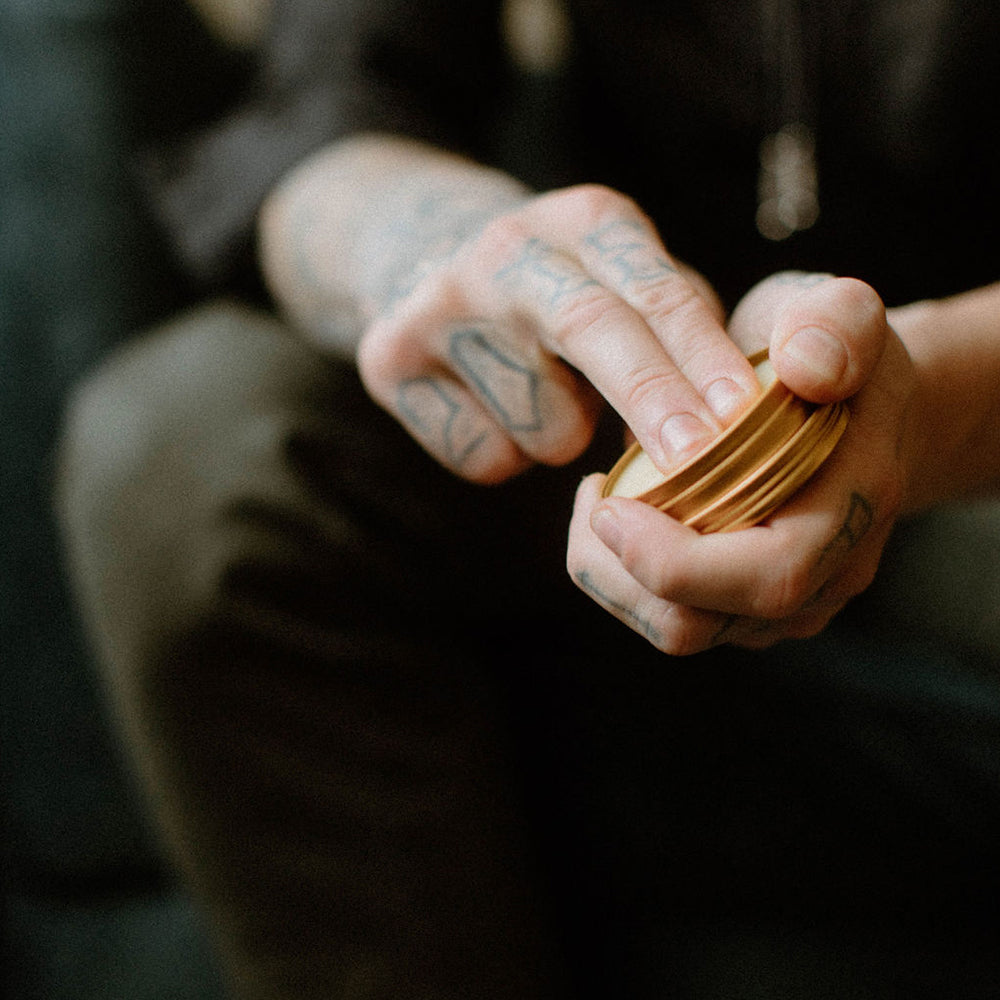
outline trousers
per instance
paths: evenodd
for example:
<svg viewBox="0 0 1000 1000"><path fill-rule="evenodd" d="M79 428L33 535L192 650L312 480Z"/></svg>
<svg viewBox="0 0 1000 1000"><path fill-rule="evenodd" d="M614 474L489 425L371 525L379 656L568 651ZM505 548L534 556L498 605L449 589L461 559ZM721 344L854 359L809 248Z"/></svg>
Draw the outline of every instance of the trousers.
<svg viewBox="0 0 1000 1000"><path fill-rule="evenodd" d="M474 487L443 471L367 398L352 366L319 355L268 313L225 301L183 315L118 352L80 387L65 419L57 499L71 574L128 751L168 853L206 911L235 996L243 1000L538 997L711 998L994 996L999 983L1000 681L994 661L882 622L860 603L819 637L755 654L727 648L678 661L663 656L576 591L564 570L565 533L574 489L583 473L610 466L622 443L610 421L587 454L565 469L536 468L502 487Z"/></svg>

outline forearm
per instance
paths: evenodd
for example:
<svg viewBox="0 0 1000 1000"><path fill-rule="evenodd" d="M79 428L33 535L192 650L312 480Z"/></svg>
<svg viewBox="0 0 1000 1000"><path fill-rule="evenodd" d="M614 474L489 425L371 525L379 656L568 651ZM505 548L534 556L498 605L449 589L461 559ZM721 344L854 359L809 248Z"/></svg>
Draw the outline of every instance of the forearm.
<svg viewBox="0 0 1000 1000"><path fill-rule="evenodd" d="M341 141L321 151L292 172L267 200L261 212L259 227L260 254L264 276L276 301L302 331L332 352L352 358L365 327L413 285L425 268L444 259L491 218L528 198L529 191L510 176L426 145L386 135L367 135Z"/></svg>
<svg viewBox="0 0 1000 1000"><path fill-rule="evenodd" d="M907 441L908 486L903 509L913 511L959 497L996 492L1000 487L1000 283L943 300L923 302L890 311L890 320L911 354L917 373L917 388L911 406L911 427Z"/></svg>

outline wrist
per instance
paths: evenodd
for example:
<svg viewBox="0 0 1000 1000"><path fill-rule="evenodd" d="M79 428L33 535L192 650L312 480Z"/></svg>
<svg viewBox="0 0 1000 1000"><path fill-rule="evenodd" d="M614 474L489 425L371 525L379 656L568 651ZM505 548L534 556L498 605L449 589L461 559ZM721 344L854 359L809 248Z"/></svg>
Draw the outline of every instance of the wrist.
<svg viewBox="0 0 1000 1000"><path fill-rule="evenodd" d="M934 381L933 358L919 348L934 325L934 302L922 301L888 309L886 315L890 328L898 337L909 358L913 378L911 395L905 409L905 420L900 447L900 455L905 477L905 484L901 510L902 515L915 513L934 502L934 490L926 472L934 465L933 431L936 396L933 390Z"/></svg>
<svg viewBox="0 0 1000 1000"><path fill-rule="evenodd" d="M258 220L258 243L262 269L272 294L296 325L327 349L352 354L363 331L413 283L414 277L447 257L491 219L528 199L532 193L507 174L412 140L388 135L362 135L342 140L316 153L290 172L265 201Z"/></svg>
<svg viewBox="0 0 1000 1000"><path fill-rule="evenodd" d="M909 353L914 373L914 389L907 411L907 425L902 449L908 483L903 510L913 512L942 502L994 491L1000 483L1000 400L996 389L1000 378L1000 285L941 300L925 301L890 310L888 319Z"/></svg>

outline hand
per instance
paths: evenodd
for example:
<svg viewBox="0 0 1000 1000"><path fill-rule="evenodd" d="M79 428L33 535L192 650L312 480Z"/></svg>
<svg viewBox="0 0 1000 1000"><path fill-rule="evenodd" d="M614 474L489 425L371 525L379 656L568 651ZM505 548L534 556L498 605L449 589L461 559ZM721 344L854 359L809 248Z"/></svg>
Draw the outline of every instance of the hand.
<svg viewBox="0 0 1000 1000"><path fill-rule="evenodd" d="M604 475L589 476L580 486L570 527L567 562L572 579L595 600L667 653L684 656L724 642L762 648L783 638L816 635L848 600L870 584L905 490L904 441L914 377L908 353L887 322L882 302L871 288L856 280L804 275L777 275L757 286L741 301L730 322L730 334L748 353L768 344L777 375L796 393L818 403L850 398L851 423L832 456L816 477L765 524L742 531L702 536L647 504L622 498L599 499Z"/></svg>
<svg viewBox="0 0 1000 1000"><path fill-rule="evenodd" d="M669 256L651 223L629 199L601 186L581 186L530 198L486 223L450 253L427 258L417 266L405 291L367 330L358 348L359 369L371 395L399 419L426 449L463 477L483 483L502 481L535 462L562 464L580 455L592 437L601 396L617 410L658 466L666 470L702 446L751 402L757 391L752 369L724 329L722 309L706 284Z"/></svg>

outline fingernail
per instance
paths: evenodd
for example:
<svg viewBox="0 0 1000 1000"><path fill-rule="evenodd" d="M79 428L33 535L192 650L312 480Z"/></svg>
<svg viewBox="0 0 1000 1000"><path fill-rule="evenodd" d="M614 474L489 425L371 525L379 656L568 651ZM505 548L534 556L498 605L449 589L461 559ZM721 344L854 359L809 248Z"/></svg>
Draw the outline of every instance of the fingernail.
<svg viewBox="0 0 1000 1000"><path fill-rule="evenodd" d="M616 554L620 553L622 541L622 527L618 517L612 509L606 505L599 505L592 511L590 521L592 530L605 545Z"/></svg>
<svg viewBox="0 0 1000 1000"><path fill-rule="evenodd" d="M707 389L704 396L705 402L713 412L724 421L744 408L749 400L745 391L734 381L728 378L720 378L710 384Z"/></svg>
<svg viewBox="0 0 1000 1000"><path fill-rule="evenodd" d="M806 327L797 331L782 348L783 353L824 381L829 382L837 382L844 374L848 364L848 354L841 341L822 328L814 327Z"/></svg>
<svg viewBox="0 0 1000 1000"><path fill-rule="evenodd" d="M668 460L677 461L687 457L704 447L713 437L712 431L702 420L691 413L681 413L669 417L664 423L661 429L661 442L667 454Z"/></svg>

